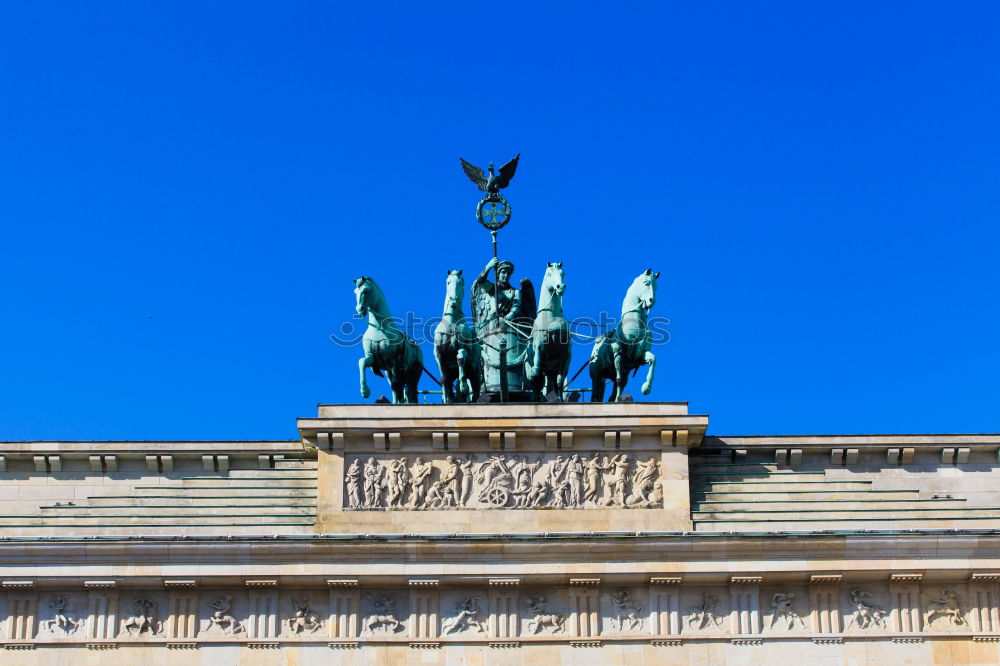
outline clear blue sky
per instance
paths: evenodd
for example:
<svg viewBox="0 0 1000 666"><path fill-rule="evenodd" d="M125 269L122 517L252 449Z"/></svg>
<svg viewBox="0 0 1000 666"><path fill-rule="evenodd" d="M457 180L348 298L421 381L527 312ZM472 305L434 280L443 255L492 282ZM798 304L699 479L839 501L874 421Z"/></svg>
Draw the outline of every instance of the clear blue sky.
<svg viewBox="0 0 1000 666"><path fill-rule="evenodd" d="M295 437L294 417L314 415L316 402L357 402L357 349L338 349L327 337L354 314L351 278L370 274L384 287L394 314L440 315L446 268L477 272L491 255L487 233L471 217L479 195L458 168L458 155L480 164L524 155L509 193L516 217L501 234L501 252L538 283L546 261L565 261L568 315L617 312L630 279L649 265L662 272L655 314L670 318L672 340L656 349L661 365L651 400L689 401L692 412L709 413L712 433L999 432L1000 426L998 271L1000 200L1000 5L994 2L527 3L361 2L50 2L4 3L0 37L0 285L0 439L259 439ZM383 379L369 378L375 395L386 391ZM590 351L579 345L573 367Z"/></svg>

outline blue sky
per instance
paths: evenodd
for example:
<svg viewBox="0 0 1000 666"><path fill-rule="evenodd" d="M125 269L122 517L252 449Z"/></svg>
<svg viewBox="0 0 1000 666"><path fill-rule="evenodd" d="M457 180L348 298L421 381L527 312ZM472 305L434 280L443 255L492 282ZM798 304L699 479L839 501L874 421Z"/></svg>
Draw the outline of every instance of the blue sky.
<svg viewBox="0 0 1000 666"><path fill-rule="evenodd" d="M4 3L0 35L0 289L0 439L265 439L295 437L294 417L314 415L316 402L357 402L357 348L338 348L328 337L353 316L352 277L371 274L385 290L394 314L440 315L447 268L476 273L491 256L488 234L472 218L478 193L458 168L459 155L479 164L523 154L517 177L507 192L515 218L501 233L501 253L538 284L547 261L564 261L570 317L617 313L627 284L647 266L662 272L655 314L670 319L671 341L655 349L660 361L651 400L688 401L716 433L1000 432L997 244L1000 207L1000 5L990 2L683 3L67 2ZM369 378L375 395L387 391L381 378ZM590 349L575 348L574 370Z"/></svg>

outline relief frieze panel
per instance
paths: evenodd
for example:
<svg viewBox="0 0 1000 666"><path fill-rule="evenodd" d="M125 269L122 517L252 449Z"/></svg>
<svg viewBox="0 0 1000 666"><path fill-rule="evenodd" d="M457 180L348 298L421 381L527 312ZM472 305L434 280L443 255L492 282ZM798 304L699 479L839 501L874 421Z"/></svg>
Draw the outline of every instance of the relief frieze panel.
<svg viewBox="0 0 1000 666"><path fill-rule="evenodd" d="M635 508L659 508L663 506L660 463L656 456L640 457L632 454L595 452L590 454L535 454L509 455L504 453L453 455L434 458L427 456L358 456L347 459L344 475L344 503L348 510L564 509Z"/></svg>

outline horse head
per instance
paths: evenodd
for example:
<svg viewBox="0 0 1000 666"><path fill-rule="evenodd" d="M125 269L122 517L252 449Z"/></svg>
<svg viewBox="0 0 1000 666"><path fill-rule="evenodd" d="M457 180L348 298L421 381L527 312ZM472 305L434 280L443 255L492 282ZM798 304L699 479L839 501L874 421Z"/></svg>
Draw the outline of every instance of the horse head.
<svg viewBox="0 0 1000 666"><path fill-rule="evenodd" d="M562 267L562 262L548 262L543 281L543 290L547 290L550 294L560 296L564 295L566 287L564 280L565 273Z"/></svg>
<svg viewBox="0 0 1000 666"><path fill-rule="evenodd" d="M356 298L356 310L358 315L363 317L367 315L369 295L372 283L371 278L362 276L354 280L355 287L354 291Z"/></svg>
<svg viewBox="0 0 1000 666"><path fill-rule="evenodd" d="M363 276L354 280L356 301L356 310L358 314L363 317L368 315L369 311L373 312L376 317L387 315L384 296L380 288L371 277Z"/></svg>
<svg viewBox="0 0 1000 666"><path fill-rule="evenodd" d="M655 273L651 269L647 269L644 273L640 274L633 282L628 292L622 309L623 313L638 310L638 309L647 310L651 309L655 303L655 294L657 287L657 280L660 275L659 271Z"/></svg>
<svg viewBox="0 0 1000 666"><path fill-rule="evenodd" d="M444 307L444 314L457 312L461 312L462 304L464 297L464 280L461 269L457 270L449 270L446 281L446 293Z"/></svg>

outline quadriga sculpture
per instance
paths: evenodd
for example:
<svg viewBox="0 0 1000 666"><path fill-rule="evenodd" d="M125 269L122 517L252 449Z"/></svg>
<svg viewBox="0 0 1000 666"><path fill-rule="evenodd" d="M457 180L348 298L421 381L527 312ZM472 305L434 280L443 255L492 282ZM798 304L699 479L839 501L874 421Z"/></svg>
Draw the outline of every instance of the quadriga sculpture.
<svg viewBox="0 0 1000 666"><path fill-rule="evenodd" d="M561 262L548 262L540 289L540 297L536 314L530 335L529 351L525 367L526 374L535 392L543 396L554 393L561 398L569 370L571 355L569 325L563 313L562 302L566 287L564 280L565 275Z"/></svg>
<svg viewBox="0 0 1000 666"><path fill-rule="evenodd" d="M614 331L598 339L593 350L590 365L590 374L592 381L592 402L598 402L604 400L605 380L609 379L615 382L608 402L617 401L624 392L629 373L642 365L648 365L649 369L642 387L642 394L649 394L652 388L656 359L651 350L651 334L647 325L648 313L655 303L655 295L659 274L649 269L634 279L624 298L619 322Z"/></svg>
<svg viewBox="0 0 1000 666"><path fill-rule="evenodd" d="M481 347L473 331L465 322L462 304L464 297L464 280L461 270L449 270L446 282L446 292L442 320L436 327L434 337L434 353L441 377L443 403L475 401L479 398L482 382Z"/></svg>
<svg viewBox="0 0 1000 666"><path fill-rule="evenodd" d="M364 355L359 361L360 389L362 398L368 398L370 394L365 370L370 367L376 375L385 377L390 384L393 404L418 402L418 382L423 368L422 353L418 345L403 334L394 324L382 291L372 278L363 276L355 280L356 311L359 315L367 318L368 326L362 340Z"/></svg>

